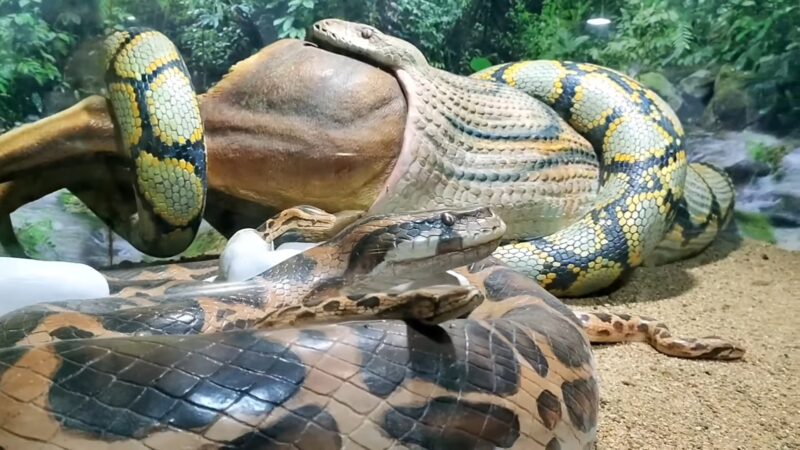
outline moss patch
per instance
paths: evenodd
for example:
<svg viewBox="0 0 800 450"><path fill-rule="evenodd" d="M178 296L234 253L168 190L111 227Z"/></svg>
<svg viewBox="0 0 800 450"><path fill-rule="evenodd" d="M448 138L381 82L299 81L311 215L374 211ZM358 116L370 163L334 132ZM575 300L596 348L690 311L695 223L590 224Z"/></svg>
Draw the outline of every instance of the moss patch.
<svg viewBox="0 0 800 450"><path fill-rule="evenodd" d="M204 232L197 235L195 239L189 247L180 255L185 258L194 258L200 256L212 254L221 254L227 242L224 236L223 236L213 229Z"/></svg>
<svg viewBox="0 0 800 450"><path fill-rule="evenodd" d="M48 219L32 222L27 222L17 230L17 237L26 254L30 257L36 259L49 259L49 256L55 251L56 247L52 240L53 228L53 222Z"/></svg>
<svg viewBox="0 0 800 450"><path fill-rule="evenodd" d="M746 149L750 159L768 165L773 172L777 172L781 168L783 160L790 150L785 146L769 146L759 142L747 142Z"/></svg>
<svg viewBox="0 0 800 450"><path fill-rule="evenodd" d="M766 215L755 213L748 213L737 211L735 217L737 224L742 235L749 238L774 244L777 242L772 225Z"/></svg>

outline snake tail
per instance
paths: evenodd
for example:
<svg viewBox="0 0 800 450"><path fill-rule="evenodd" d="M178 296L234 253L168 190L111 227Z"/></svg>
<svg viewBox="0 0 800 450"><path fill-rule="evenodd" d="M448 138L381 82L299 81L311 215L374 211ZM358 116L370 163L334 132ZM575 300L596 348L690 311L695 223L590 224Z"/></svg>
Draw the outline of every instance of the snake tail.
<svg viewBox="0 0 800 450"><path fill-rule="evenodd" d="M732 180L722 169L706 163L690 163L688 167L683 197L677 202L675 219L666 234L646 262L652 265L658 265L673 262L693 256L704 250L729 223L733 215L735 203L735 190Z"/></svg>
<svg viewBox="0 0 800 450"><path fill-rule="evenodd" d="M137 216L131 219L127 233L129 240L137 249L154 256L172 256L186 249L193 240L202 219L206 198L207 185L204 131L197 100L188 70L176 47L166 36L155 31L143 29L132 29L111 34L106 41L106 84L121 147L130 158L137 204Z"/></svg>
<svg viewBox="0 0 800 450"><path fill-rule="evenodd" d="M746 351L733 342L714 336L699 338L685 338L674 336L665 324L654 319L641 316L633 316L626 314L580 312L576 315L589 339L593 343L646 342L657 351L669 356L692 359L731 360L741 359Z"/></svg>

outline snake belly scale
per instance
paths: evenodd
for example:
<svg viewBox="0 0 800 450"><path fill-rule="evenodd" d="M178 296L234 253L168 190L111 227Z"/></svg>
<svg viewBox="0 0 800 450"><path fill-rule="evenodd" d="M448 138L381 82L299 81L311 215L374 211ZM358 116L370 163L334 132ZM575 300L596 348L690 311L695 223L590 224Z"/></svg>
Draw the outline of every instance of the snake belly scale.
<svg viewBox="0 0 800 450"><path fill-rule="evenodd" d="M692 171L692 182L688 184L684 131L673 111L659 96L625 75L595 65L550 61L530 61L499 65L465 78L430 67L422 54L410 44L362 24L330 19L315 23L311 38L326 48L361 58L395 72L408 99L409 110L402 152L384 191L370 211L449 207L478 203L493 206L509 225L508 239L523 241L501 246L495 256L530 276L552 292L561 295L585 295L607 287L653 256L663 261L679 259L707 246L730 216L733 200L731 183L717 183L725 175L712 168L712 182L705 182L708 165ZM704 215L689 211L688 202L697 206L696 196L714 200ZM684 218L679 231L670 233L677 214ZM589 209L579 207L596 191L598 182L600 187ZM599 165L603 179L594 178ZM660 244L665 236L676 242Z"/></svg>
<svg viewBox="0 0 800 450"><path fill-rule="evenodd" d="M183 60L172 42L163 35L154 30L133 30L114 33L106 41L107 68L106 79L109 100L112 106L114 120L124 154L130 159L135 178L134 189L137 201L137 216L130 225L136 231L124 234L131 236L131 243L139 249L154 256L172 256L186 249L194 238L201 222L206 200L206 156L202 120L189 73Z"/></svg>

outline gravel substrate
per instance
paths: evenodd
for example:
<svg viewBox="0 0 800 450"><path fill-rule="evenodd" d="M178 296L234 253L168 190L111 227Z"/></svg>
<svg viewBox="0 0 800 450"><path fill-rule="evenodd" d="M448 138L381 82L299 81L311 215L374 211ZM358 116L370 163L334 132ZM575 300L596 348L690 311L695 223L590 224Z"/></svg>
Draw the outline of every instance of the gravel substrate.
<svg viewBox="0 0 800 450"><path fill-rule="evenodd" d="M668 324L674 333L686 337L716 335L735 340L747 349L743 362L692 361L666 357L642 343L597 347L596 352L601 389L601 411L598 449L800 449L800 263L800 254L750 241L738 243L723 239L700 256L684 262L660 267L638 269L628 283L610 295L569 302L577 310L583 309L640 314L657 318Z"/></svg>

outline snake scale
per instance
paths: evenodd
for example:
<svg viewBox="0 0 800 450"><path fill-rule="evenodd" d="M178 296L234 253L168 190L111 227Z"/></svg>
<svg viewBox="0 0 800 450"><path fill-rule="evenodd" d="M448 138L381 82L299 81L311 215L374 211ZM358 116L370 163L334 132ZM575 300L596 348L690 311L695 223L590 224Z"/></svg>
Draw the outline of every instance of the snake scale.
<svg viewBox="0 0 800 450"><path fill-rule="evenodd" d="M724 196L725 179L707 166L686 169L680 142L664 150L663 158L644 161L638 152L613 164L636 166L636 171L605 168L603 186L591 212L579 207L597 189L597 163L591 145L540 104L501 85L458 78L484 100L514 98L557 125L536 139L544 154L525 157L525 141L534 138L525 121L496 135L487 134L465 117L450 116L450 135L435 118L428 123L446 140L463 143L464 136L495 143L458 159L488 163L522 159L540 191L552 184L550 204L530 202L534 193L490 186L498 197L485 203L479 186L445 182L440 189L419 181L416 201L431 195L457 198L460 206L488 203L490 208L441 210L437 201L421 201L416 207L430 212L400 214L395 189L414 193L414 186L401 188L405 166L434 167L433 181L442 182L441 173L472 181L520 181L524 174L486 170L467 173L455 162L437 161L431 147L419 146L432 161L404 151L388 186L368 214L323 243L246 282L207 284L195 280L214 272L205 265L166 268L171 275L134 273L132 285L119 284L115 298L37 305L0 317L0 449L169 448L331 449L426 448L584 449L595 446L599 395L590 342L647 341L661 353L688 358L739 359L744 350L720 338L678 339L657 320L622 314L574 313L538 285L570 294L598 288L640 262L629 260L612 275L587 261L588 256L644 257L665 232L674 243L662 251L668 256L702 248L725 220L732 197ZM202 215L205 192L205 165L202 126L183 62L163 35L149 31L130 31L109 39L109 94L123 147L129 149L140 213L130 221L140 239L168 254L188 245ZM625 181L631 188L665 182L664 211L642 206L641 250L618 237L613 248L598 245L579 261L575 251L558 253L557 234L512 246L524 250L518 265L496 248L503 236L520 237L536 220L547 233L559 229L566 210L597 233L609 230L601 203L617 207L629 201L632 189L614 194L609 186ZM355 288L454 269L461 286L431 286L396 292L358 292ZM508 65L486 72L508 84L522 84L525 72ZM420 80L437 81L417 62L396 72L408 91L413 70ZM388 38L354 24L327 21L317 24L341 26L363 39ZM414 110L422 99L409 94L409 124L421 121ZM570 259L579 271L567 276L555 269ZM546 142L569 140L568 151L554 144L549 155ZM562 181L575 195L556 195ZM669 112L650 98L653 113ZM531 205L527 219L513 212ZM411 132L404 146L422 141ZM681 195L690 189L705 192L706 196ZM534 250L545 239L552 241L537 254Z"/></svg>
<svg viewBox="0 0 800 450"><path fill-rule="evenodd" d="M197 286L198 267L181 272L174 265L163 268L184 285L142 287L114 298L35 305L0 317L0 447L11 449L65 449L110 448L159 449L192 448L257 449L500 448L523 449L592 448L596 433L599 394L590 342L647 341L662 353L689 358L738 359L743 350L719 338L683 339L672 336L664 325L650 318L589 312L576 315L534 281L488 256L496 248L506 227L488 208L362 218L320 245L278 264L252 281ZM336 295L358 277L408 276L410 271L428 274L462 265L454 270L466 283L458 286L433 286L397 293ZM468 317L430 326L417 321L367 320L317 325L346 319L394 317L441 320L470 311ZM137 282L147 278L140 273L128 273Z"/></svg>
<svg viewBox="0 0 800 450"><path fill-rule="evenodd" d="M409 43L362 24L330 19L317 22L312 28L311 39L328 49L359 58L393 72L401 83L409 103L403 149L384 190L369 211L376 213L480 204L493 207L508 224L507 238L524 240L500 247L494 256L540 282L548 290L559 295L584 295L606 288L650 257L663 261L684 258L707 246L731 216L734 189L724 172L700 163L687 167L683 128L671 108L658 96L629 77L596 65L549 61L530 61L493 66L467 78L430 67L421 52ZM603 176L597 192L598 163Z"/></svg>
<svg viewBox="0 0 800 450"><path fill-rule="evenodd" d="M206 158L202 121L190 76L183 60L172 42L162 34L151 30L132 30L114 33L106 41L107 68L106 75L107 90L121 146L130 156L132 169L135 175L134 190L137 202L137 214L127 226L134 231L123 231L137 248L145 248L155 256L172 256L186 249L192 242L202 219L206 197Z"/></svg>

